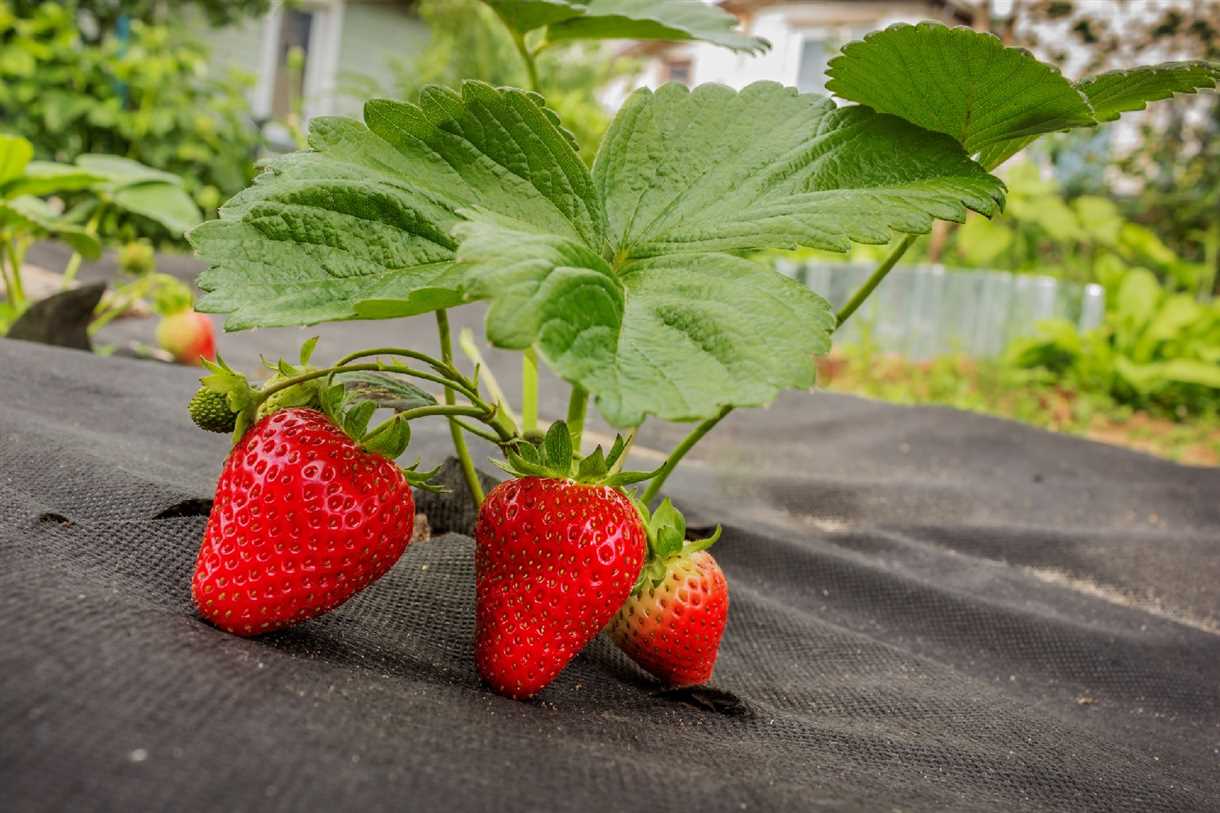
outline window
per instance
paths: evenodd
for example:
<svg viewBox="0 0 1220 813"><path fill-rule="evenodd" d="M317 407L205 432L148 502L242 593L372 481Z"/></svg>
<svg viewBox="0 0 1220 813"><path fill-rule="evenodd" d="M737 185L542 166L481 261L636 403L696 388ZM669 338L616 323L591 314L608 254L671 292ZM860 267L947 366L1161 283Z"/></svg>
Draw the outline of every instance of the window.
<svg viewBox="0 0 1220 813"><path fill-rule="evenodd" d="M665 61L664 70L664 81L671 81L689 85L692 80L692 62L688 59L673 59Z"/></svg>
<svg viewBox="0 0 1220 813"><path fill-rule="evenodd" d="M797 78L797 88L803 92L820 92L824 91L825 78L824 74L827 66L827 44L825 40L808 37L802 41L801 52Z"/></svg>
<svg viewBox="0 0 1220 813"><path fill-rule="evenodd" d="M285 9L281 16L273 84L271 111L273 119L283 119L294 113L299 114L305 87L306 65L309 58L310 36L314 21L314 13L292 9Z"/></svg>

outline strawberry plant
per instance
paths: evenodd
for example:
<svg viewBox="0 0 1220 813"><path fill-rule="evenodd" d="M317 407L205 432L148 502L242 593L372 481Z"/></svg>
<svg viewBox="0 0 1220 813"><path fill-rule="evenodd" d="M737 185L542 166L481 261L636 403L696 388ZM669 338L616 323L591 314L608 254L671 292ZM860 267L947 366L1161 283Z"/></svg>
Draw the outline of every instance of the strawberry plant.
<svg viewBox="0 0 1220 813"><path fill-rule="evenodd" d="M479 669L495 689L519 698L537 692L621 608L615 639L646 668L670 683L702 682L712 673L728 593L702 543L683 543L680 516L669 502L653 516L647 511L684 455L733 409L766 405L783 389L806 389L814 383L813 358L935 218L962 221L969 209L991 217L1003 208L1005 187L990 171L1042 133L1100 124L1155 99L1214 85L1218 69L1205 63L1180 63L1109 73L1073 83L1029 54L969 29L899 25L849 45L830 65L828 88L846 104L765 81L743 87L666 85L634 92L617 113L588 170L559 118L535 91L468 82L458 91L427 87L415 101L371 100L361 121L327 117L311 122L307 150L280 158L189 239L208 262L199 309L227 314L227 329L436 314L442 359L407 348L379 348L341 360L327 375L343 374L357 358L408 357L429 366L446 402L398 416L446 415L471 493L482 508L476 533L480 612L476 644ZM731 16L701 2L620 0L488 2L509 29L531 77L537 53L552 43L574 38L645 37L700 39L749 53L767 44L736 31ZM756 251L804 246L845 251L853 242L883 244L898 238L895 249L837 315L824 299L751 257ZM505 404L484 401L477 381L453 366L447 309L484 302L486 341L523 354L524 401L519 426ZM625 450L648 417L695 424L655 472L618 475ZM536 446L536 361L546 364L571 387L567 416ZM484 498L463 437L470 432L498 444L514 477ZM582 430L590 401L608 423L624 432L611 451L585 452ZM666 585L686 583L672 612L703 616L687 627L668 615ZM645 483L636 510L614 494L631 482ZM656 624L638 622L652 600L665 612ZM673 648L698 652L682 662Z"/></svg>

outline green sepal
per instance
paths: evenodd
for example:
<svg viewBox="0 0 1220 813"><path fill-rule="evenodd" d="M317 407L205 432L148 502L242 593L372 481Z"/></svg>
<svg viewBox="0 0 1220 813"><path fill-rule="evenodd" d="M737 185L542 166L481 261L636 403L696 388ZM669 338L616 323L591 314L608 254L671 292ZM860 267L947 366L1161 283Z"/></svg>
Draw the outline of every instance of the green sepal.
<svg viewBox="0 0 1220 813"><path fill-rule="evenodd" d="M565 421L557 421L552 423L546 434L544 441L545 462L547 466L561 477L566 478L571 474L573 449L569 430Z"/></svg>
<svg viewBox="0 0 1220 813"><path fill-rule="evenodd" d="M400 467L401 472L410 486L434 493L446 493L450 490L438 483L433 482L432 478L439 472L440 467L422 472L418 471L419 460L410 467Z"/></svg>
<svg viewBox="0 0 1220 813"><path fill-rule="evenodd" d="M302 367L308 365L319 339L317 335L306 340L301 347L299 357L299 363Z"/></svg>
<svg viewBox="0 0 1220 813"><path fill-rule="evenodd" d="M218 354L216 360L201 359L201 364L212 373L200 379L201 385L210 391L225 395L232 411L239 413L252 406L257 397L257 393L245 376L233 370L224 361Z"/></svg>
<svg viewBox="0 0 1220 813"><path fill-rule="evenodd" d="M626 442L621 434L617 434L609 452L605 457L607 470L613 470L618 462L625 452L627 447Z"/></svg>
<svg viewBox="0 0 1220 813"><path fill-rule="evenodd" d="M639 514L647 535L648 547L648 556L632 592L637 592L647 586L657 587L663 581L671 560L677 557L686 556L709 548L721 537L722 529L719 525L710 537L698 540L685 541L687 527L684 516L668 498L664 499L655 512L650 512L634 492L625 492Z"/></svg>
<svg viewBox="0 0 1220 813"><path fill-rule="evenodd" d="M411 437L411 431L408 421L402 420L396 416L387 420L386 429L379 428L369 435L360 445L365 450L393 460L397 459L408 448Z"/></svg>
<svg viewBox="0 0 1220 813"><path fill-rule="evenodd" d="M377 407L376 403L370 400L365 400L358 403L344 414L342 426L344 430L350 437L359 442L364 438L367 432L369 422Z"/></svg>
<svg viewBox="0 0 1220 813"><path fill-rule="evenodd" d="M340 417L346 393L344 386L339 384L335 384L323 389L319 398L321 410L336 423L340 422Z"/></svg>
<svg viewBox="0 0 1220 813"><path fill-rule="evenodd" d="M605 457L599 445L592 453L581 460L577 468L576 479L580 482L596 481L600 482L605 480L609 468Z"/></svg>
<svg viewBox="0 0 1220 813"><path fill-rule="evenodd" d="M657 470L644 472L640 471L632 471L618 472L609 476L604 480L605 484L615 487L619 487L639 483L651 479L657 474Z"/></svg>
<svg viewBox="0 0 1220 813"><path fill-rule="evenodd" d="M236 415L232 438L232 442L235 446L255 420L258 394L245 377L228 366L218 354L214 362L201 358L201 364L211 373L199 380L203 388L224 395L230 408Z"/></svg>

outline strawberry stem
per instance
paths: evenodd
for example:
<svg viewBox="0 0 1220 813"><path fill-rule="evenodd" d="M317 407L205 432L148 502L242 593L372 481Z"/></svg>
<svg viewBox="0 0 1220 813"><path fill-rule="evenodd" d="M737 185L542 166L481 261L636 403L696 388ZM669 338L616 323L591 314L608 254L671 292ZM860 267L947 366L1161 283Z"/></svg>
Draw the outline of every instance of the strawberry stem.
<svg viewBox="0 0 1220 813"><path fill-rule="evenodd" d="M672 451L664 464L650 483L641 499L646 505L655 499L668 476L686 454L707 432L732 411L732 407L725 406L717 415L698 424ZM878 266L869 278L836 315L836 330L843 325L893 268L913 243L917 235L906 235Z"/></svg>
<svg viewBox="0 0 1220 813"><path fill-rule="evenodd" d="M449 421L450 435L468 488L477 509L481 507L484 497L482 485L467 446L461 425L457 421L456 416L452 416ZM436 317L440 347L443 361L448 367L453 368L453 357L449 323L446 309L436 310ZM445 403L452 407L455 401L453 388L445 387Z"/></svg>
<svg viewBox="0 0 1220 813"><path fill-rule="evenodd" d="M725 406L714 416L698 424L672 451L666 461L658 471L641 498L642 503L649 504L657 497L664 482L677 465L686 454L702 437L731 412L732 408Z"/></svg>
<svg viewBox="0 0 1220 813"><path fill-rule="evenodd" d="M523 433L528 434L537 430L538 398L538 373L536 352L532 346L525 349L522 362L522 412L521 416Z"/></svg>
<svg viewBox="0 0 1220 813"><path fill-rule="evenodd" d="M587 390L577 384L573 384L567 412L567 423L571 438L571 447L578 458L581 453L581 445L583 430L589 395Z"/></svg>

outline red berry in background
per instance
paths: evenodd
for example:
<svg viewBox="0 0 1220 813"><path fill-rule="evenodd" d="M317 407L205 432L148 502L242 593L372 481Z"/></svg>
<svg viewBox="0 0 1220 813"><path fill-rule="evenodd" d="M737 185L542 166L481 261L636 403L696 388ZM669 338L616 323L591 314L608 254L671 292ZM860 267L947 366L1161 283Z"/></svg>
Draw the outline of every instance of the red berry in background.
<svg viewBox="0 0 1220 813"><path fill-rule="evenodd" d="M363 450L321 411L294 407L267 416L252 427L233 448L223 468L194 573L191 595L203 616L223 630L242 636L264 633L309 619L336 607L387 572L409 544L414 524L414 500L407 479L390 459Z"/></svg>
<svg viewBox="0 0 1220 813"><path fill-rule="evenodd" d="M646 550L646 534L637 512L628 498L610 486L583 484L560 478L530 476L501 483L486 496L476 526L476 662L480 675L495 691L519 700L538 694L600 632L623 604L637 579Z"/></svg>
<svg viewBox="0 0 1220 813"><path fill-rule="evenodd" d="M216 356L214 330L211 319L207 316L192 310L185 310L163 317L157 327L155 337L158 345L171 354L176 362L188 365L198 365L201 359L214 360Z"/></svg>
<svg viewBox="0 0 1220 813"><path fill-rule="evenodd" d="M708 551L680 552L666 560L658 583L646 577L613 619L608 631L615 643L640 666L671 687L698 685L710 681L727 620L729 601L727 583L722 571Z"/></svg>

